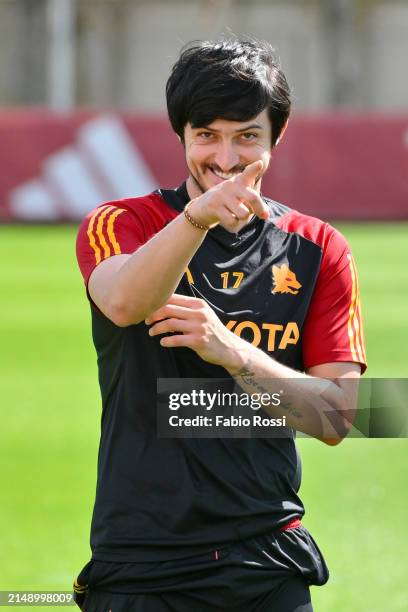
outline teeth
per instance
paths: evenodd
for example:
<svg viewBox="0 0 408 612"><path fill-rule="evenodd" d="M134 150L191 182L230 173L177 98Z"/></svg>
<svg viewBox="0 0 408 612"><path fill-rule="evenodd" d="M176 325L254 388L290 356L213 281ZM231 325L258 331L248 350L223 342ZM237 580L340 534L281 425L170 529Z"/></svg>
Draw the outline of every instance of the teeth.
<svg viewBox="0 0 408 612"><path fill-rule="evenodd" d="M212 170L213 173L218 177L224 180L228 180L232 178L232 177L236 175L233 173L223 173Z"/></svg>

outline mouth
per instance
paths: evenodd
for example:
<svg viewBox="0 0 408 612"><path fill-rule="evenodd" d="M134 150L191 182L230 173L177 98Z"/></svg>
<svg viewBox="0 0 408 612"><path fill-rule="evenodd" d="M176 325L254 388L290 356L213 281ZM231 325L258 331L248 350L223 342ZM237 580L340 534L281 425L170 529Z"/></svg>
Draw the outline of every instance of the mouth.
<svg viewBox="0 0 408 612"><path fill-rule="evenodd" d="M214 168L209 167L209 169L214 176L223 181L228 180L238 175L241 171L240 171L225 173L219 170L215 170Z"/></svg>

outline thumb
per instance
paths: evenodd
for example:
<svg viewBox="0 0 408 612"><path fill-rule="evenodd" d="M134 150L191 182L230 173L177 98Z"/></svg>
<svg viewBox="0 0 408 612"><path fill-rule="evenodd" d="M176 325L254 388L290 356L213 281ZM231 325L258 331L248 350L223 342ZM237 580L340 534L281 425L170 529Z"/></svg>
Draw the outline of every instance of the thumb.
<svg viewBox="0 0 408 612"><path fill-rule="evenodd" d="M248 187L253 187L258 176L262 172L263 168L263 164L262 160L258 160L254 162L245 167L244 171L238 177L241 183Z"/></svg>

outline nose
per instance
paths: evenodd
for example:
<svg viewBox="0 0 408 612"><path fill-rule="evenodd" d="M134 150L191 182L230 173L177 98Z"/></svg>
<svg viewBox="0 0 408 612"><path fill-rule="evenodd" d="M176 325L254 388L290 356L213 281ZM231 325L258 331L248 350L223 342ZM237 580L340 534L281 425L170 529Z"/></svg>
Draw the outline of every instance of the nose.
<svg viewBox="0 0 408 612"><path fill-rule="evenodd" d="M239 157L233 143L226 141L221 141L218 145L215 155L214 162L219 166L220 170L227 173L239 164Z"/></svg>

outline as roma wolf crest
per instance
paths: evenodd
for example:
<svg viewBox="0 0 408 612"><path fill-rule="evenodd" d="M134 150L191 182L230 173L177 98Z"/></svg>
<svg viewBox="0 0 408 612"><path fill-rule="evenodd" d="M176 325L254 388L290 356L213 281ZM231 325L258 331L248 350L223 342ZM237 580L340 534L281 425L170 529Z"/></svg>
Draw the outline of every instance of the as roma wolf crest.
<svg viewBox="0 0 408 612"><path fill-rule="evenodd" d="M272 267L272 272L274 287L271 293L283 293L298 294L299 290L302 286L297 280L295 273L290 270L287 264L284 264L280 266L274 265Z"/></svg>

